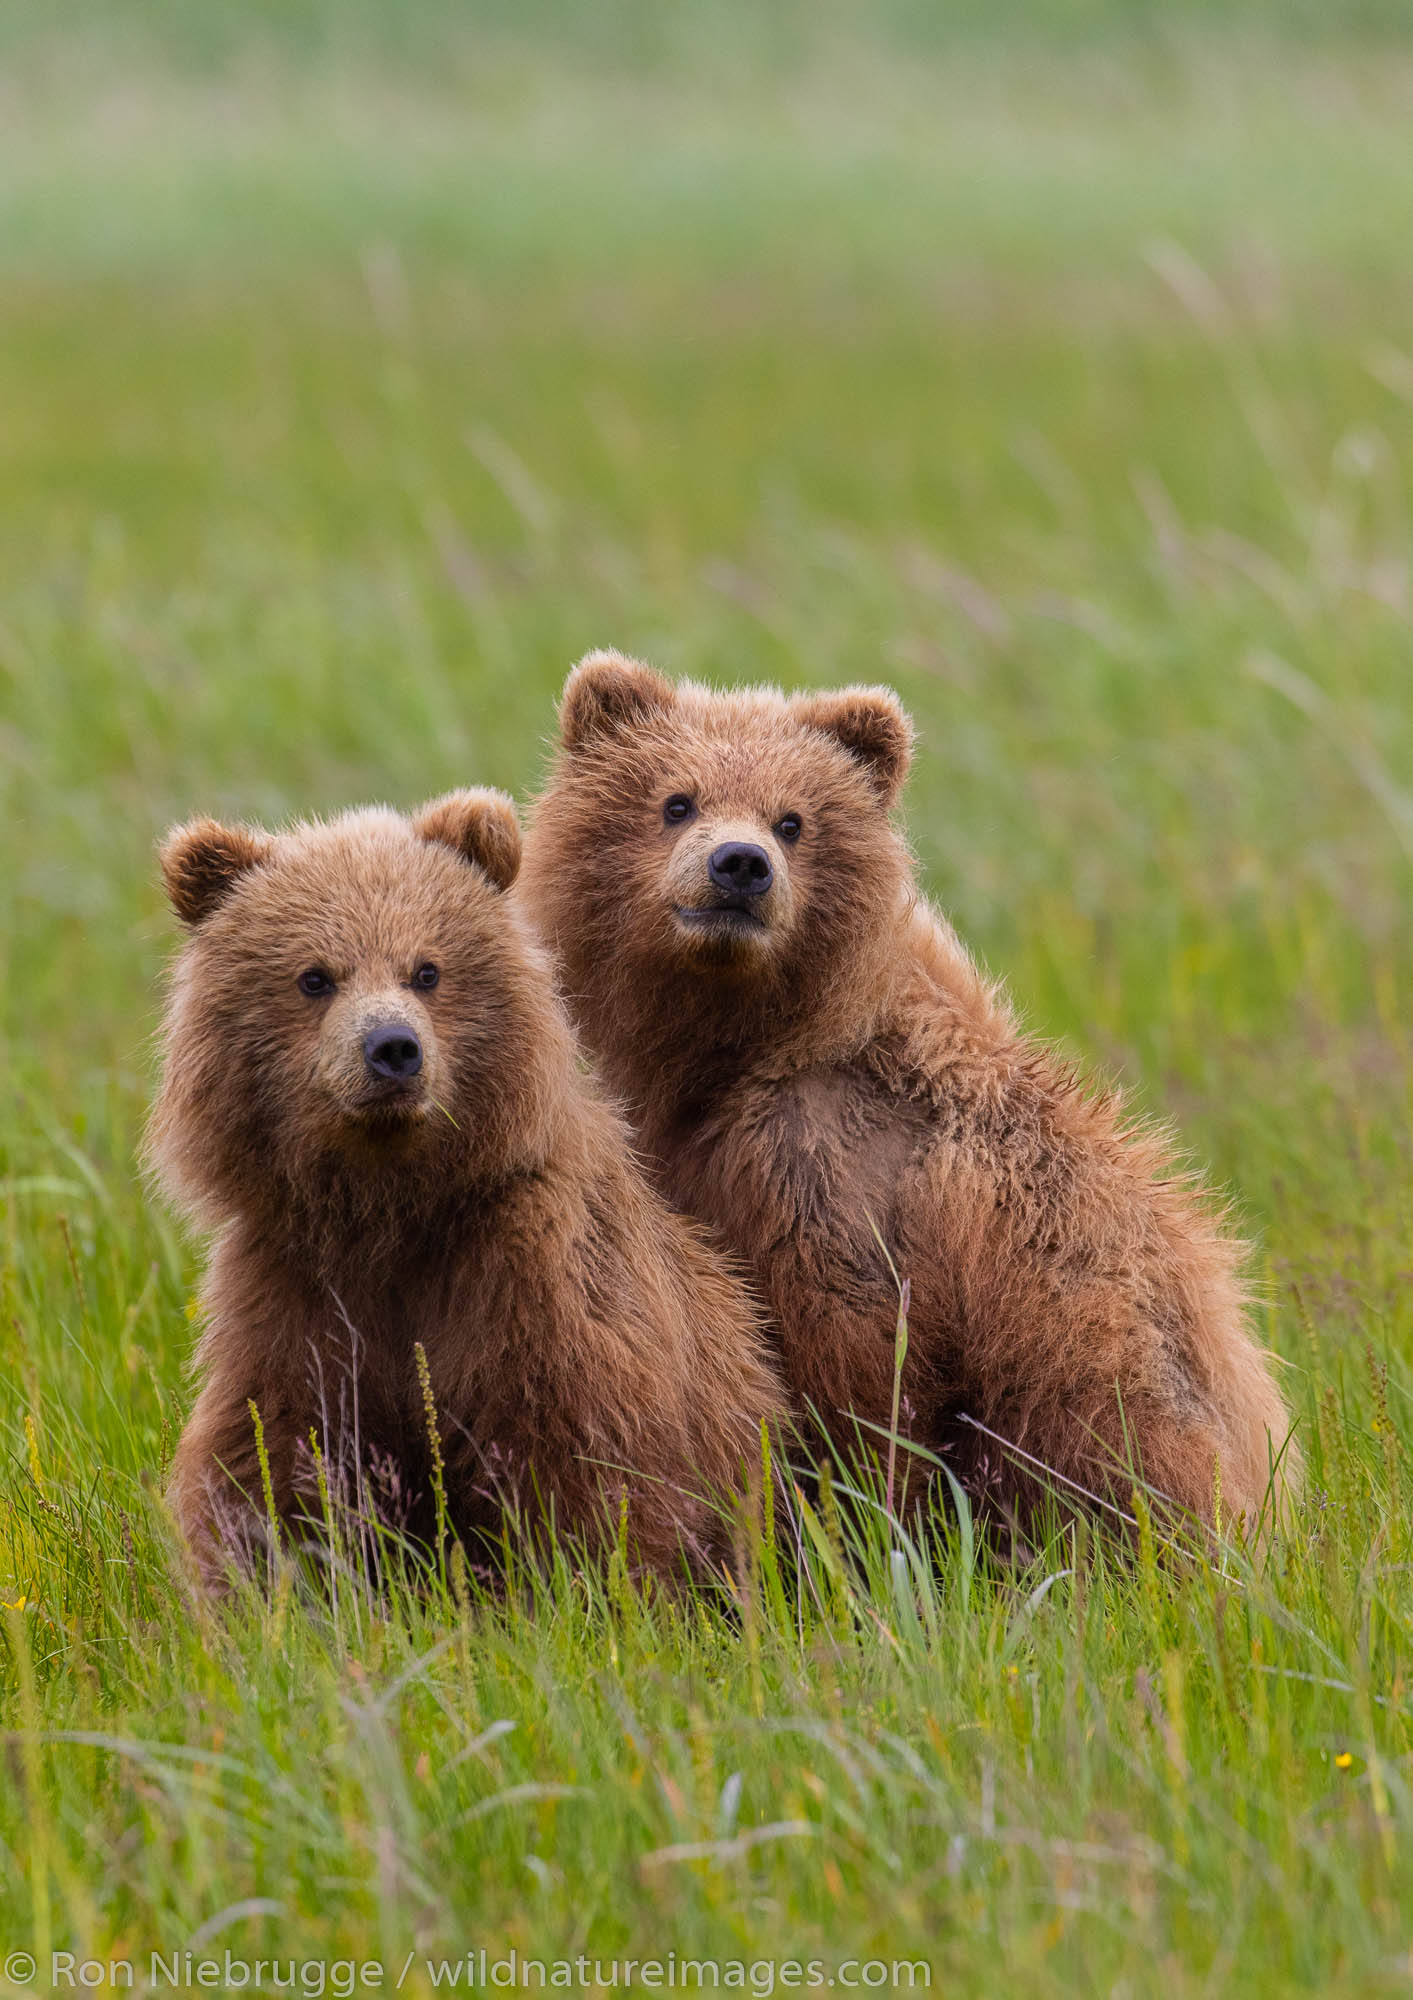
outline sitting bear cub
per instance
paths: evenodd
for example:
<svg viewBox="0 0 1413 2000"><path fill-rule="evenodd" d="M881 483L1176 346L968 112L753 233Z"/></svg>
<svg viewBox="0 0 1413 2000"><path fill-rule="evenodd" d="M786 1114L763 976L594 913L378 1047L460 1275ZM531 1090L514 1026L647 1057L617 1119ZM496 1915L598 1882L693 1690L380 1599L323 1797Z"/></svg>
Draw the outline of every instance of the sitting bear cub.
<svg viewBox="0 0 1413 2000"><path fill-rule="evenodd" d="M542 954L504 894L518 867L521 838L511 802L492 792L461 792L431 803L413 818L376 808L274 834L198 820L170 834L160 857L171 901L190 934L176 966L166 1019L164 1075L150 1130L151 1159L171 1196L216 1235L203 1290L202 1387L176 1455L169 1500L205 1574L212 1577L258 1538L265 1505L252 1401L260 1416L276 1511L294 1530L319 1514L312 1429L329 1475L413 1534L431 1535L435 1472L421 1366L431 1379L451 1529L485 1548L508 1505L601 1547L616 1533L622 1495L629 1495L629 1541L657 1568L719 1557L730 1533L705 1496L726 1494L761 1457L760 1425L781 1403L748 1296L698 1234L643 1184L618 1118L584 1078Z"/></svg>
<svg viewBox="0 0 1413 2000"><path fill-rule="evenodd" d="M1290 1421L1244 1320L1237 1254L1151 1134L1126 1122L1113 1095L1085 1091L1015 1020L914 886L908 851L889 819L910 759L912 728L891 692L873 687L802 696L673 685L642 665L607 652L587 657L569 677L561 708L562 752L535 813L518 891L559 958L572 1015L628 1112L663 1193L744 1260L766 1303L789 1386L845 1452L890 1425L898 1292L875 1229L911 1290L900 1429L950 1466L979 1503L1006 1517L1025 1516L1042 1483L1123 1505L1137 1475L1178 1507L1202 1518L1266 1513Z"/></svg>

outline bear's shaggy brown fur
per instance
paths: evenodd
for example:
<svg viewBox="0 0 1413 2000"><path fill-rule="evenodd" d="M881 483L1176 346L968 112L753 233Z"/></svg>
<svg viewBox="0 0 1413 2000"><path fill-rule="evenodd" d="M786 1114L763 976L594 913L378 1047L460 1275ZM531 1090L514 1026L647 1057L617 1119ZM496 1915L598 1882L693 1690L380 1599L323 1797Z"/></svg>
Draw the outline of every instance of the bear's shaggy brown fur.
<svg viewBox="0 0 1413 2000"><path fill-rule="evenodd" d="M505 1501L593 1542L616 1531L621 1491L630 1491L630 1535L643 1559L659 1568L721 1552L730 1535L703 1495L724 1495L761 1456L760 1424L784 1405L753 1303L694 1225L671 1213L641 1178L619 1119L584 1076L540 946L503 893L519 865L520 829L508 799L468 791L433 802L413 818L376 808L274 834L198 820L169 835L161 859L172 904L190 932L176 967L165 1024L165 1071L150 1131L151 1158L170 1196L217 1234L203 1288L202 1389L177 1451L169 1499L206 1573L258 1536L262 1481L250 1402L260 1411L276 1508L288 1521L318 1513L311 1428L336 1471L420 1536L430 1532L434 1468L415 1344L423 1345L437 1412L451 1527L472 1539L497 1533Z"/></svg>
<svg viewBox="0 0 1413 2000"><path fill-rule="evenodd" d="M1085 1090L1044 1048L1022 1034L996 988L983 981L950 928L917 895L908 852L889 819L911 757L912 727L892 693L875 687L799 696L676 685L616 653L599 653L572 671L561 704L562 749L533 819L518 890L559 958L571 1012L620 1096L668 1200L709 1224L753 1273L770 1313L789 1385L843 1449L890 1421L898 1295L874 1227L911 1290L901 1429L948 1463L981 1503L1008 1515L1029 1511L1041 1467L1111 1505L1125 1500L1135 1478L1202 1519L1241 1512L1252 1529L1280 1491L1289 1417L1244 1323L1238 1252L1154 1134L1125 1120L1114 1095Z"/></svg>

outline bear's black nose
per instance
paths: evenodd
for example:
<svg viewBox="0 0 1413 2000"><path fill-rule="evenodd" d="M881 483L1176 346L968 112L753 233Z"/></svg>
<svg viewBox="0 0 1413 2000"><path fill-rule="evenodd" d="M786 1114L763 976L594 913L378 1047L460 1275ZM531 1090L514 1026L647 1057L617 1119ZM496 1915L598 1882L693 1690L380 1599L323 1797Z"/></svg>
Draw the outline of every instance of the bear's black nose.
<svg viewBox="0 0 1413 2000"><path fill-rule="evenodd" d="M764 848L753 844L733 842L721 845L711 853L708 863L709 876L715 886L735 897L750 897L764 894L771 886L773 879L773 866Z"/></svg>
<svg viewBox="0 0 1413 2000"><path fill-rule="evenodd" d="M420 1041L410 1027L403 1023L386 1023L377 1025L368 1031L363 1042L365 1065L375 1076L387 1079L404 1080L416 1075L422 1067L423 1055Z"/></svg>

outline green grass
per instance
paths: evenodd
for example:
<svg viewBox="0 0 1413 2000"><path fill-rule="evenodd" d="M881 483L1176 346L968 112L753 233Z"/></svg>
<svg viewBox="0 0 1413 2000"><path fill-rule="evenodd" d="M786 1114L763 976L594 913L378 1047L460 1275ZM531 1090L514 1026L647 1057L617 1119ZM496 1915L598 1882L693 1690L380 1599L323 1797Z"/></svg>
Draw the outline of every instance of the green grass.
<svg viewBox="0 0 1413 2000"><path fill-rule="evenodd" d="M1270 11L1038 10L1002 37L970 6L945 27L899 3L862 40L854 16L704 6L680 32L640 9L451 12L277 9L237 37L213 7L0 17L0 801L0 1193L0 1581L5 1742L0 1747L0 1948L137 1959L204 1937L215 1955L417 1960L485 1949L551 1958L927 1959L934 1992L1173 1994L1397 1989L1413 1965L1410 1007L1413 796L1409 118L1413 55L1391 9L1331 9L1286 41ZM881 1528L847 1567L825 1521L800 1566L760 1548L738 1618L558 1572L496 1607L443 1591L311 1608L289 1581L212 1611L191 1604L171 1563L157 1495L183 1410L196 1255L144 1193L135 1167L168 921L154 881L153 839L189 809L271 816L482 781L531 788L566 664L605 641L720 679L892 680L922 731L908 814L927 881L1033 1022L1178 1126L1236 1201L1310 1468L1301 1519L1270 1562L1119 1564L1065 1536L1017 1575L943 1529L935 1568L897 1575Z"/></svg>

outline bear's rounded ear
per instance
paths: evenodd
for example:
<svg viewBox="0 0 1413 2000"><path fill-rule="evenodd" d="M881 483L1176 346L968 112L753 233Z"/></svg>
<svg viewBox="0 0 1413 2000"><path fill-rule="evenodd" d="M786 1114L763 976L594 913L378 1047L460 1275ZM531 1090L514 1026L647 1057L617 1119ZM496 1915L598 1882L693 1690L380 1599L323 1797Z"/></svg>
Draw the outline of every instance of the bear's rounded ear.
<svg viewBox="0 0 1413 2000"><path fill-rule="evenodd" d="M893 691L881 686L858 686L823 694L798 696L790 704L796 720L833 738L866 768L885 806L891 806L898 796L910 765L915 735L913 725Z"/></svg>
<svg viewBox="0 0 1413 2000"><path fill-rule="evenodd" d="M677 699L672 684L648 666L610 649L588 653L569 673L560 703L559 716L562 740L569 750L576 751L598 738L620 732L666 713Z"/></svg>
<svg viewBox="0 0 1413 2000"><path fill-rule="evenodd" d="M477 866L497 890L508 889L517 875L521 857L521 833L515 805L507 794L491 789L467 789L450 792L422 807L412 819L413 830L422 840L446 846L461 857Z"/></svg>
<svg viewBox="0 0 1413 2000"><path fill-rule="evenodd" d="M240 877L268 857L274 846L273 836L243 825L228 827L202 816L170 830L160 846L159 859L167 895L178 918L191 928L201 924L231 892Z"/></svg>

